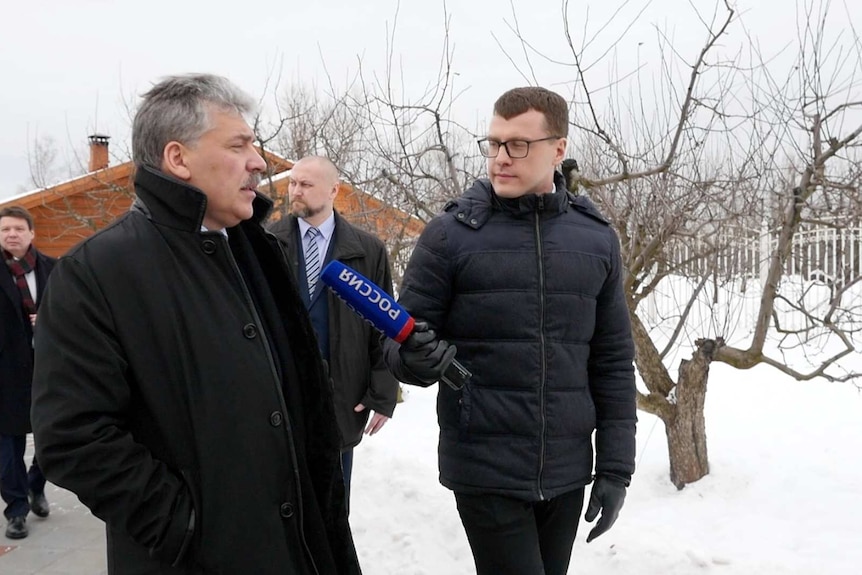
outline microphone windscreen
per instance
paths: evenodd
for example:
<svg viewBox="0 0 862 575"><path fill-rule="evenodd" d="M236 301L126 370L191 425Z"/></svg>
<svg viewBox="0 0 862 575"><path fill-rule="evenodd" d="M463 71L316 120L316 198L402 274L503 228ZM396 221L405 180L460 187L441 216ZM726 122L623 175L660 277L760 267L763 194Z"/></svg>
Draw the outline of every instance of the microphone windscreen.
<svg viewBox="0 0 862 575"><path fill-rule="evenodd" d="M339 261L333 260L323 269L320 279L356 313L390 338L400 343L410 335L414 326L414 319L385 291L360 273Z"/></svg>

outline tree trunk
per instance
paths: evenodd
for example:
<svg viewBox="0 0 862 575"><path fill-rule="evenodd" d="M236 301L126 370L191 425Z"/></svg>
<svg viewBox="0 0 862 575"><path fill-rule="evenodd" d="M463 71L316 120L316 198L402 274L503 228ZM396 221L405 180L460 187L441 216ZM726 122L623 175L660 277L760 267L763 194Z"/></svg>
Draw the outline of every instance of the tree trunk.
<svg viewBox="0 0 862 575"><path fill-rule="evenodd" d="M670 421L665 421L670 463L670 475L672 483L679 489L706 476L709 472L704 410L709 369L716 343L711 340L699 340L692 359L681 361L678 381L675 392L676 396L675 414Z"/></svg>

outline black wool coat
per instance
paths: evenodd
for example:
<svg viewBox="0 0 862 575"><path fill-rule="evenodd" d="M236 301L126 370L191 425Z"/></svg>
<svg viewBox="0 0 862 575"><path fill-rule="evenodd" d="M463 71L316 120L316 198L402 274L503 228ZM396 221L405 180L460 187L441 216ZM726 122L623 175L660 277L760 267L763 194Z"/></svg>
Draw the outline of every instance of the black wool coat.
<svg viewBox="0 0 862 575"><path fill-rule="evenodd" d="M360 442L371 410L391 418L396 404L398 383L387 368L383 360L379 333L344 304L332 291L327 289L329 341L330 356L329 367L334 386L336 416L343 439L343 448L352 448ZM331 241L330 260L340 261L354 269L384 289L388 294L392 295L392 281L387 252L383 242L371 234L352 225L336 212L334 236ZM299 251L302 247L299 241L297 218L285 216L268 227L285 245L295 278L304 271L299 269ZM360 403L366 406L366 411L356 413L353 408Z"/></svg>
<svg viewBox="0 0 862 575"><path fill-rule="evenodd" d="M569 196L558 173L555 193L510 199L498 198L488 180L480 180L425 227L405 272L399 301L415 318L427 321L440 337L457 346L457 358L474 376L459 392L440 383L437 406L440 427L439 460L441 483L457 492L489 492L529 500L548 499L590 483L594 468L592 434L596 433L595 472L613 474L628 482L634 469L636 405L631 328L622 285L622 265L618 238L607 222L586 198ZM402 371L397 343L385 342L386 359L397 374Z"/></svg>
<svg viewBox="0 0 862 575"><path fill-rule="evenodd" d="M135 179L137 201L130 212L72 250L57 263L41 307L37 333L32 415L38 459L49 481L73 491L107 525L109 574L253 574L260 575L360 573L346 515L338 433L334 422L331 393L305 310L276 239L259 226L272 204L261 195L255 201L253 218L223 233L201 231L207 198L198 190L148 168L140 168Z"/></svg>
<svg viewBox="0 0 862 575"><path fill-rule="evenodd" d="M21 294L14 277L5 262L0 261L0 435L25 435L31 431L30 415L31 397L31 385L33 373L33 330L23 312ZM36 299L37 309L41 302L48 279L56 260L37 251L35 273L37 290Z"/></svg>

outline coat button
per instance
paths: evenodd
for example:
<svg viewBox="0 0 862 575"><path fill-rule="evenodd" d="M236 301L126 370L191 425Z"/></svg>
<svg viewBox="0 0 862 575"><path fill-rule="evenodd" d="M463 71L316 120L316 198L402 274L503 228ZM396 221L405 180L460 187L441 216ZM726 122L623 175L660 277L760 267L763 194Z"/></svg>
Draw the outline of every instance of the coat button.
<svg viewBox="0 0 862 575"><path fill-rule="evenodd" d="M292 517L294 513L294 509L292 503L283 503L280 507L280 515L284 518L288 518Z"/></svg>
<svg viewBox="0 0 862 575"><path fill-rule="evenodd" d="M280 411L274 411L270 416L270 422L273 427L277 427L282 424L283 417Z"/></svg>
<svg viewBox="0 0 862 575"><path fill-rule="evenodd" d="M206 254L210 255L216 253L216 242L211 239L205 239L201 245L202 249Z"/></svg>
<svg viewBox="0 0 862 575"><path fill-rule="evenodd" d="M476 225L478 223L477 220L478 219L472 218L470 221L470 222L472 225Z"/></svg>
<svg viewBox="0 0 862 575"><path fill-rule="evenodd" d="M257 327L252 323L248 323L243 328L243 335L248 339L254 339L257 335Z"/></svg>
<svg viewBox="0 0 862 575"><path fill-rule="evenodd" d="M461 212L460 211L457 215L458 218L460 219L464 219L465 217L465 213Z"/></svg>

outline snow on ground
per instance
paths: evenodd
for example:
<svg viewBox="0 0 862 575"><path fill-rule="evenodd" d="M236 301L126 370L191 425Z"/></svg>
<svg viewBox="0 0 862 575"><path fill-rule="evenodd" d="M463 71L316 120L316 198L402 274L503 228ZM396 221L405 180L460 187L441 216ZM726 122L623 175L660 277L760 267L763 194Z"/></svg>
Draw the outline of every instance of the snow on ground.
<svg viewBox="0 0 862 575"><path fill-rule="evenodd" d="M720 364L713 364L706 404L707 429L711 474L679 492L669 481L667 453L663 424L651 415L639 411L637 470L621 516L612 530L590 544L584 542L588 526L583 521L574 548L570 574L611 573L618 575L798 575L846 575L862 573L862 394L853 385L823 382L797 382L765 366L742 372ZM365 439L355 452L351 521L364 575L458 575L474 573L471 555L450 491L438 484L435 390L407 387L406 401L397 407L394 419L378 435Z"/></svg>

